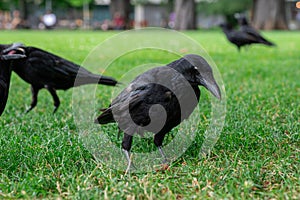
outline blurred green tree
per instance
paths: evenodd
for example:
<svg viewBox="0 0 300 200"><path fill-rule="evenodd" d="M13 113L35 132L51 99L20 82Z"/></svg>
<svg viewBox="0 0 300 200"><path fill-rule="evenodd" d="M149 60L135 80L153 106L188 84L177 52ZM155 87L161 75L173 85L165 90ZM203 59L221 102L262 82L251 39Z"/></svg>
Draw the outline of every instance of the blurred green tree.
<svg viewBox="0 0 300 200"><path fill-rule="evenodd" d="M238 23L234 17L234 13L239 13L251 10L252 4L252 0L201 0L197 5L197 12L200 13L207 15L221 14L225 16L227 21L228 22L234 25Z"/></svg>
<svg viewBox="0 0 300 200"><path fill-rule="evenodd" d="M11 10L9 9L17 4L17 1L15 0L10 0L12 1L8 0L4 0L0 1L0 10Z"/></svg>
<svg viewBox="0 0 300 200"><path fill-rule="evenodd" d="M92 0L62 0L64 1L70 5L74 7L82 7L87 4L91 4L90 3L94 1Z"/></svg>

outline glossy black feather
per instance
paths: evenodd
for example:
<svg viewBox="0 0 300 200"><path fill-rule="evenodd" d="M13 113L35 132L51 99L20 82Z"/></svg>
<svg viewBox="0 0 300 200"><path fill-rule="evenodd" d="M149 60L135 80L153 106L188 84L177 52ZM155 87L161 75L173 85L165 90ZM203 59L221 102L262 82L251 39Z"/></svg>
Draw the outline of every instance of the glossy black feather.
<svg viewBox="0 0 300 200"><path fill-rule="evenodd" d="M8 62L0 59L0 116L1 116L5 108L7 102L9 91L10 82L11 74L11 69Z"/></svg>

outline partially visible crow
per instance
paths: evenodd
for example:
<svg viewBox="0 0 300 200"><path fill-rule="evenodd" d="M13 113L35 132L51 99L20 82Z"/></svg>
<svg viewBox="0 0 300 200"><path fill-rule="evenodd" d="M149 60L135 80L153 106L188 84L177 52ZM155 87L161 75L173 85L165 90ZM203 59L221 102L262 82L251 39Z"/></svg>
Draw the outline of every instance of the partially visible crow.
<svg viewBox="0 0 300 200"><path fill-rule="evenodd" d="M105 85L114 86L118 83L114 78L100 75L94 74L85 69L79 65L76 64L51 53L35 47L26 46L18 45L18 48L14 49L12 48L9 54L20 55L25 55L26 57L22 59L14 60L12 63L12 70L18 74L23 80L30 84L31 84L32 98L31 107L26 111L28 112L34 108L37 104L38 97L38 93L40 89L45 88L49 91L53 98L54 102L54 113L59 108L60 102L59 98L57 95L56 90L66 90L72 87L78 86L86 84L101 84Z"/></svg>
<svg viewBox="0 0 300 200"><path fill-rule="evenodd" d="M20 45L16 44L12 46L10 45L0 45L0 116L1 116L5 108L8 96L10 83L11 73L12 72L11 63L12 60L17 59L25 58L26 56L22 54L14 54L13 52L17 50L19 46Z"/></svg>
<svg viewBox="0 0 300 200"><path fill-rule="evenodd" d="M112 102L107 109L102 109L103 113L95 120L95 123L104 124L117 122L120 129L125 133L122 142L122 148L125 154L128 164L127 170L129 170L131 165L130 156L130 152L133 134L148 131L154 133L154 144L158 147L159 151L164 159L164 164L166 161L166 157L162 149L162 145L165 135L184 120L188 118L199 102L200 94L199 85L204 87L210 91L216 98L221 99L221 92L214 78L212 70L210 66L205 59L197 55L189 54L165 66L154 68L136 77Z"/></svg>
<svg viewBox="0 0 300 200"><path fill-rule="evenodd" d="M260 42L258 43L264 44L270 46L275 46L275 44L267 40L255 29L248 23L246 16L242 14L237 14L236 17L238 21L239 26L241 31L253 36L254 37Z"/></svg>

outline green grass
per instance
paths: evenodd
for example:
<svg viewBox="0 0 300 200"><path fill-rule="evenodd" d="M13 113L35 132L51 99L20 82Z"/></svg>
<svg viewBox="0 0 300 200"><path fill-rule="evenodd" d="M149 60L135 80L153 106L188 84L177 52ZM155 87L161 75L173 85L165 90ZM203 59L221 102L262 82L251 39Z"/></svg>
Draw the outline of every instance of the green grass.
<svg viewBox="0 0 300 200"><path fill-rule="evenodd" d="M300 32L263 32L265 36L277 44L276 49L257 45L238 53L235 47L227 42L221 31L195 31L184 33L203 45L218 67L225 83L227 98L227 114L224 128L218 141L211 154L204 158L199 158L195 152L199 151L201 138L198 138L185 154L176 160L167 171L149 172L128 175L124 176L124 172L113 170L103 164L97 162L81 142L72 114L72 90L58 92L62 103L57 113L52 115L52 99L46 91L40 91L38 106L26 116L24 112L30 103L31 97L29 85L13 74L8 102L5 110L0 119L0 198L34 198L121 199L199 199L211 197L215 199L300 199L300 193L300 147L299 137L300 111L300 61L299 56ZM80 64L94 47L117 32L52 31L48 32L30 31L21 31L11 32L1 31L0 36L0 43L22 42L28 45L37 46L59 55ZM135 66L141 60L165 63L170 59L156 54L145 53L139 58L121 59L116 63L117 67L105 73L120 78L124 72ZM101 92L98 108L108 105L111 88L100 86ZM201 98L200 108L209 105L206 98ZM117 132L113 133L114 127L109 128L114 135L111 140L116 139ZM95 69L89 69L95 72L100 72Z"/></svg>

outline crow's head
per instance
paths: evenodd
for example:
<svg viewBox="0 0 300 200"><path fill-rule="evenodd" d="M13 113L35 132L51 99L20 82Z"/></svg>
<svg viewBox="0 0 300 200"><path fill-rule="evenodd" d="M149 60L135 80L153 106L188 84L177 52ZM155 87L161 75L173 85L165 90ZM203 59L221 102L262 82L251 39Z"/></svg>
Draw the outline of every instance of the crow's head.
<svg viewBox="0 0 300 200"><path fill-rule="evenodd" d="M203 86L208 90L216 97L221 100L221 94L220 89L214 78L212 69L211 67L204 58L198 55L192 54L188 54L183 57L176 62L176 60L173 64L170 64L172 68L173 68L183 75L188 82L192 85L199 85Z"/></svg>
<svg viewBox="0 0 300 200"><path fill-rule="evenodd" d="M14 60L24 58L26 57L25 52L24 45L20 43L14 43L10 45L0 45L0 60Z"/></svg>
<svg viewBox="0 0 300 200"><path fill-rule="evenodd" d="M237 13L233 16L238 20L239 25L248 25L249 24L245 15L246 14Z"/></svg>

